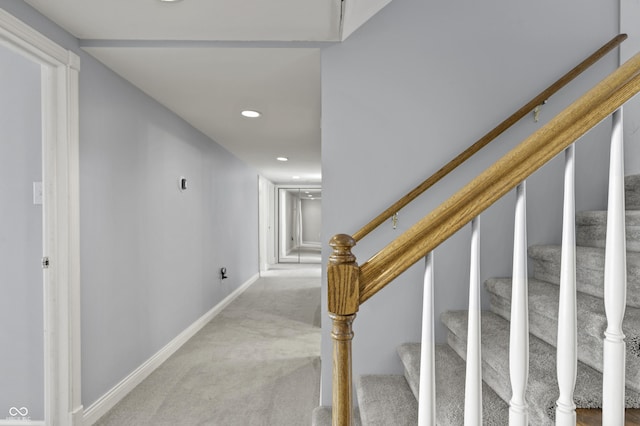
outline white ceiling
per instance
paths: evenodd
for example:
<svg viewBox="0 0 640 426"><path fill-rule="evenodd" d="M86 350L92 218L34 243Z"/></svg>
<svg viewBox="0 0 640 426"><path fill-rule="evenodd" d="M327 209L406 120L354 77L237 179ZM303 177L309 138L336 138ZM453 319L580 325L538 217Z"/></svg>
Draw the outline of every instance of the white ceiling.
<svg viewBox="0 0 640 426"><path fill-rule="evenodd" d="M341 42L391 0L185 0L175 3L164 3L157 0L23 0L81 40L83 49L253 167L262 175L275 183L320 183L320 49L328 42ZM260 119L249 119L239 116L242 109L256 109L264 114ZM277 156L289 157L286 163L275 161Z"/></svg>

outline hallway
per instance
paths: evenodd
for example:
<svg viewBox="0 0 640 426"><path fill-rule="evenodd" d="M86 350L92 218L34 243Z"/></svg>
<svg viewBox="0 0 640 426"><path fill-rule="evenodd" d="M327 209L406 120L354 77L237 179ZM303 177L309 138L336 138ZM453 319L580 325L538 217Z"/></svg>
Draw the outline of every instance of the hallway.
<svg viewBox="0 0 640 426"><path fill-rule="evenodd" d="M308 266L268 271L235 300L117 405L95 424L100 426L219 425L262 425L295 426L311 424L311 412L319 403L320 365L320 266Z"/></svg>

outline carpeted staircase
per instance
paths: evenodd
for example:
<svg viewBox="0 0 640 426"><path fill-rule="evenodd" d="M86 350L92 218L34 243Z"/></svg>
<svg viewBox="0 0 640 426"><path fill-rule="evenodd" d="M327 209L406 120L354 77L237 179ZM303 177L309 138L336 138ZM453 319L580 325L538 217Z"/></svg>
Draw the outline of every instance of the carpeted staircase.
<svg viewBox="0 0 640 426"><path fill-rule="evenodd" d="M601 406L602 378L602 343L606 322L603 300L604 248L606 229L606 212L580 212L576 219L577 260L578 358L577 380L574 397L577 408L596 408ZM531 246L528 251L533 267L529 283L530 364L527 395L530 425L553 425L558 392L556 380L556 343L560 265L560 246ZM490 311L482 312L483 404L483 425L508 425L508 401L511 396L508 355L511 278L491 278L484 283L490 297ZM417 425L418 408L416 400L418 394L420 343L406 343L397 349L405 368L405 375L367 375L355 379L362 425ZM627 408L640 408L640 175L626 177L627 281L627 304L623 328L626 338L626 390ZM437 425L463 425L464 399L464 378L466 349L467 311L451 311L443 314L441 320L449 330L447 343L436 346ZM330 425L330 408L320 407L314 412L314 426Z"/></svg>

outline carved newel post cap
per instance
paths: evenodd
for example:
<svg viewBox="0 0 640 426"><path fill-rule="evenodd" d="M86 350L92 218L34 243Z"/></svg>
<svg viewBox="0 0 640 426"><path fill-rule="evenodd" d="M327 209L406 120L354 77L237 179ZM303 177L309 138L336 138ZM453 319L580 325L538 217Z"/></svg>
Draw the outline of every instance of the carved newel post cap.
<svg viewBox="0 0 640 426"><path fill-rule="evenodd" d="M328 242L333 249L333 251L329 258L329 262L327 270L328 286L328 309L330 313L338 315L353 315L358 311L359 303L359 268L356 262L356 258L351 252L351 248L357 243L351 236L344 234L337 234Z"/></svg>
<svg viewBox="0 0 640 426"><path fill-rule="evenodd" d="M329 244L333 249L333 251L329 258L329 262L333 264L345 264L354 263L356 260L355 256L351 253L351 248L356 245L355 239L346 234L337 234L330 239Z"/></svg>

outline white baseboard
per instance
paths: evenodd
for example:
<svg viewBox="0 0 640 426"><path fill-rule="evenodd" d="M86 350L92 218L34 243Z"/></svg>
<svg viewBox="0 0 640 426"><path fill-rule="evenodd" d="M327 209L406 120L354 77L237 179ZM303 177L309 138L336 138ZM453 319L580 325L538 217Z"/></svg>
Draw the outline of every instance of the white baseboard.
<svg viewBox="0 0 640 426"><path fill-rule="evenodd" d="M68 423L72 426L82 426L83 424L83 420L84 408L82 404L78 406L70 412L70 423Z"/></svg>
<svg viewBox="0 0 640 426"><path fill-rule="evenodd" d="M256 274L229 295L209 311L197 320L151 357L85 410L83 416L83 426L91 426L96 422L156 369L227 306L259 278L259 274ZM24 426L24 422L20 424L16 426ZM1 422L0 426L5 426Z"/></svg>
<svg viewBox="0 0 640 426"><path fill-rule="evenodd" d="M7 419L0 419L0 426L45 426L45 422L43 421L24 420L18 419L13 419L9 418Z"/></svg>

